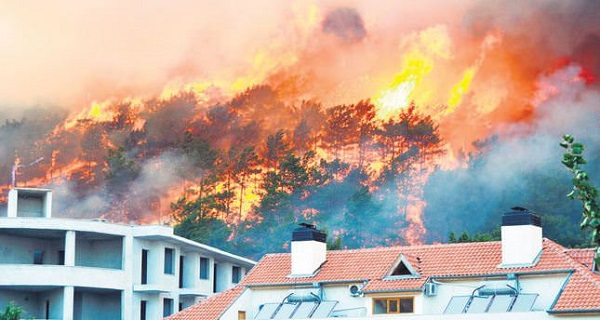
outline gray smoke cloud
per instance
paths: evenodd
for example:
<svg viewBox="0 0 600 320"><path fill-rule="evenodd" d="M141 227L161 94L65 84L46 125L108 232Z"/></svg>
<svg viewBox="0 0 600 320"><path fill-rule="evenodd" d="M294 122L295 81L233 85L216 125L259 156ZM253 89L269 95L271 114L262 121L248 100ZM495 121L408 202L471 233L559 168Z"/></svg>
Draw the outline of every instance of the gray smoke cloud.
<svg viewBox="0 0 600 320"><path fill-rule="evenodd" d="M560 163L564 150L558 146L563 134L572 134L586 146L585 155L589 162L588 168L596 182L600 182L598 161L600 149L600 137L597 133L600 120L600 92L586 85L579 77L581 70L579 66L570 66L551 75L539 78L540 89L537 94L551 97L540 103L535 109L536 121L510 125L505 133L490 141L483 148L482 153L474 157L468 168L460 168L450 171L440 171L432 175L425 188L425 198L428 203L425 214L426 226L430 230L429 241L446 241L449 233L467 231L471 233L489 231L500 225L500 215L514 206L523 206L544 215L552 215L551 219L563 219L565 223L562 233L577 233L581 214L576 202L568 200L565 196L570 190L571 180L569 172ZM562 236L555 230L544 230L548 233L557 232L553 238Z"/></svg>
<svg viewBox="0 0 600 320"><path fill-rule="evenodd" d="M143 163L138 178L130 184L128 195L122 203L111 203L110 191L105 186L89 194L83 196L79 194L75 182L64 180L56 181L47 187L52 189L54 194L53 199L54 204L55 216L61 217L95 219L100 218L107 218L108 220L131 223L158 223L162 224L170 222L170 203L161 202L173 188L182 185L184 173L190 170L183 157L176 153L167 151ZM126 208L144 208L148 209L153 206L152 210L140 210L135 212L136 216L119 215L119 206ZM112 212L112 216L104 216L108 212ZM149 215L150 211L157 215Z"/></svg>
<svg viewBox="0 0 600 320"><path fill-rule="evenodd" d="M322 29L325 33L334 35L338 38L346 42L357 42L365 38L367 34L362 17L357 10L352 8L343 7L341 8L337 8L327 13L327 14L322 23Z"/></svg>

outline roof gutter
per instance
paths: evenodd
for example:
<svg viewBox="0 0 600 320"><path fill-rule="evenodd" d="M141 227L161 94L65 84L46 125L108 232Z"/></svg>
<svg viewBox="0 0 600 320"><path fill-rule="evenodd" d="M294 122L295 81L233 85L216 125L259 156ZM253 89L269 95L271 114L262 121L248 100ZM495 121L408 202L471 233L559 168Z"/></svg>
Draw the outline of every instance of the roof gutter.
<svg viewBox="0 0 600 320"><path fill-rule="evenodd" d="M493 277L499 277L506 276L509 274L514 274L518 276L521 275L538 275L557 274L566 273L571 274L575 270L571 269L562 269L558 270L545 270L541 271L519 272L509 272L501 273L485 274L463 275L439 276L433 275L429 275L428 278L439 279L457 279L470 278Z"/></svg>
<svg viewBox="0 0 600 320"><path fill-rule="evenodd" d="M547 311L547 313L552 314L560 315L573 314L600 314L600 309L572 309L570 310L553 310Z"/></svg>

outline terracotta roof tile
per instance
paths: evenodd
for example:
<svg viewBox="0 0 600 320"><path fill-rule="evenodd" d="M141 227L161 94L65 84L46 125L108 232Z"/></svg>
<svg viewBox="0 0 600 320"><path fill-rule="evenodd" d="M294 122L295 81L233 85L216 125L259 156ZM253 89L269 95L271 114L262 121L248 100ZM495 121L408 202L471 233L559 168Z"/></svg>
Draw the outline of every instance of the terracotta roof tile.
<svg viewBox="0 0 600 320"><path fill-rule="evenodd" d="M593 264L593 260L595 249L593 248L582 248L578 249L566 249L565 252L568 255L573 259L591 270Z"/></svg>
<svg viewBox="0 0 600 320"><path fill-rule="evenodd" d="M212 320L219 319L223 313L245 290L244 286L239 285L231 289L210 297L190 307L168 317L164 320Z"/></svg>
<svg viewBox="0 0 600 320"><path fill-rule="evenodd" d="M568 257L574 271L568 280L558 300L552 309L553 312L568 312L591 311L600 312L600 275L591 271L591 263L594 253L594 249L563 249L562 252L566 258Z"/></svg>
<svg viewBox="0 0 600 320"><path fill-rule="evenodd" d="M594 274L588 266L582 262L591 257L589 249L581 250L566 249L550 240L544 238L542 255L534 266L514 268L502 268L501 263L501 242L464 243L460 244L443 244L332 251L327 252L326 261L314 275L306 277L290 277L291 254L266 254L245 278L239 287L208 299L168 319L176 320L199 319L217 319L220 314L217 310L223 310L234 301L243 291L242 286L272 286L319 282L323 283L364 282L363 292L419 291L430 278L483 276L521 273L553 272L570 274L561 295L550 312L578 312L585 311L600 312L600 275ZM403 255L408 263L420 274L416 277L386 277Z"/></svg>
<svg viewBox="0 0 600 320"><path fill-rule="evenodd" d="M417 269L422 277L451 277L502 274L513 272L530 272L554 270L566 271L572 269L572 264L556 254L560 250L553 248L559 245L545 238L544 243L544 250L554 254L543 254L536 266L516 268L500 268L501 260L501 242L493 242L427 245L351 250L333 251L327 252L327 260L313 277L294 278L289 276L290 270L290 254L271 254L264 257L242 282L246 285L266 285L289 284L295 283L359 281L382 279L387 275L401 254L405 255L412 266ZM407 289L404 285L411 285L425 282L413 281L392 281L386 280L385 285L388 289ZM369 284L365 289L380 290L382 285ZM391 283L397 283L399 287L392 287Z"/></svg>

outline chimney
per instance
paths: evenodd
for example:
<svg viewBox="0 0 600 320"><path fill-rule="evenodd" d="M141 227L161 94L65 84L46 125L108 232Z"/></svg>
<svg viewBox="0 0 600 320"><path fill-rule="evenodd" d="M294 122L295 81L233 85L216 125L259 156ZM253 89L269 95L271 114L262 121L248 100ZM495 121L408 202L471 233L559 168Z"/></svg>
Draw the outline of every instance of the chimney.
<svg viewBox="0 0 600 320"><path fill-rule="evenodd" d="M303 223L301 223L299 228L296 228L293 232L291 246L291 276L306 276L313 275L317 270L326 260L326 234L319 230L314 225Z"/></svg>
<svg viewBox="0 0 600 320"><path fill-rule="evenodd" d="M15 188L10 190L8 196L7 217L31 217L50 218L52 209L52 191L47 189L25 188Z"/></svg>
<svg viewBox="0 0 600 320"><path fill-rule="evenodd" d="M536 264L542 249L542 237L541 218L527 209L519 207L514 207L512 212L506 213L502 216L501 238L502 246L502 262L501 267L506 267L529 266Z"/></svg>

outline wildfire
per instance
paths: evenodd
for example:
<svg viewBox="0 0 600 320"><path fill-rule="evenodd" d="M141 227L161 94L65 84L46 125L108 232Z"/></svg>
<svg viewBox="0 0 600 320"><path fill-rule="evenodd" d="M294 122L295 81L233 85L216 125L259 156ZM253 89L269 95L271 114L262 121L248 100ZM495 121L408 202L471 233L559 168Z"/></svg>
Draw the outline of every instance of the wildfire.
<svg viewBox="0 0 600 320"><path fill-rule="evenodd" d="M179 148L188 135L202 133L221 151L247 143L259 150L274 131L281 129L294 138L309 140L298 153L312 151L319 160L333 161L339 153L347 173L360 166L376 176L388 169L384 163L364 157L364 153L377 153L380 141L365 141L340 136L325 142L326 109L363 100L371 101L376 108L372 123L373 132L415 104L419 114L430 117L439 130L444 152L432 155L408 174L414 184L396 194L408 204L394 213L404 215L408 227L401 232L409 244L420 244L427 231L423 223L423 211L427 205L421 189L432 172L440 167L446 170L466 165L461 155L473 151L473 142L486 139L511 123L525 123L533 118L532 110L559 93L559 88L544 81L544 76L557 70L550 66L559 53L567 63L557 69L583 68L577 72L565 72L567 80L578 85L594 85L597 78L597 39L568 34L572 28L564 28L565 38L579 46L552 52L558 46L539 25L545 13L522 13L514 17L488 8L489 15L478 16L468 0L446 11L442 20L433 9L420 17L411 6L398 7L392 1L379 6L336 7L332 4L309 1L273 4L267 9L244 3L238 5L248 13L229 16L225 19L198 19L197 15L212 10L183 10L174 18L167 12L155 13L162 19L149 19L157 40L144 28L114 28L121 30L144 30L143 36L136 33L131 44L115 33L116 43L106 38L108 54L88 53L99 79L106 73L107 83L93 87L86 103L77 102L70 115L34 141L32 130L5 150L0 148L1 163L15 163L4 167L6 176L23 183L40 185L80 178L91 183L89 189L102 188L92 183L106 168L106 150L126 146L126 160L144 165L163 154ZM165 222L169 203L187 192L199 191L199 187L187 177L164 181L164 190L152 196L151 214L138 221ZM259 178L237 183L234 198L228 208L236 218L219 216L233 224L245 220L262 198ZM306 101L314 101L322 110L312 112L301 109ZM173 163L166 161L152 167L152 173L160 173ZM245 99L244 93L260 85L269 88ZM65 48L79 48L82 38L65 47L53 48L49 52L63 52ZM27 170L17 170L42 156L48 159ZM306 209L300 215L306 219L317 216L317 209ZM217 192L230 191L223 181L216 184ZM375 191L376 180L364 182L369 192ZM12 53L16 57L33 49L28 48ZM339 173L334 181L341 184L346 177ZM523 22L523 28L514 28L513 21ZM17 131L7 121L6 132ZM8 70L6 74L34 74ZM394 149L392 157L406 156ZM202 132L215 123L214 132ZM403 148L406 143L398 142L393 148ZM74 61L81 63L87 58L83 55ZM130 79L135 83L122 84L122 79ZM363 143L374 150L362 151ZM5 34L13 32L7 22ZM5 91L18 91L12 84ZM115 62L109 56L124 59ZM339 141L351 141L339 147ZM394 14L402 11L403 19ZM190 100L177 100L182 95ZM243 114L236 118L233 111Z"/></svg>

